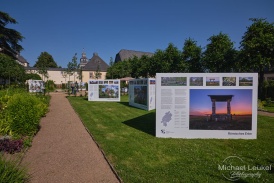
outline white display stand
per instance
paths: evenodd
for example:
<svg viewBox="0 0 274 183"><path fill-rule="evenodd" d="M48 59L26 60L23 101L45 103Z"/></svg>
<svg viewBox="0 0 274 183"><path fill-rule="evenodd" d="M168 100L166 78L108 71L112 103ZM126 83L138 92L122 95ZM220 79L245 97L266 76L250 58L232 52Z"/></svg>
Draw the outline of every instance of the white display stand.
<svg viewBox="0 0 274 183"><path fill-rule="evenodd" d="M89 80L88 85L88 101L120 101L120 80Z"/></svg>
<svg viewBox="0 0 274 183"><path fill-rule="evenodd" d="M258 73L156 73L156 137L171 138L206 138L229 139L257 139L257 101L258 77Z"/></svg>
<svg viewBox="0 0 274 183"><path fill-rule="evenodd" d="M36 93L40 92L43 92L44 88L45 90L44 82L41 80L28 80L29 90L29 92L35 92L33 93L38 92Z"/></svg>
<svg viewBox="0 0 274 183"><path fill-rule="evenodd" d="M147 110L151 110L155 109L155 79L153 78L145 78L141 79L134 79L129 81L129 105L139 108Z"/></svg>

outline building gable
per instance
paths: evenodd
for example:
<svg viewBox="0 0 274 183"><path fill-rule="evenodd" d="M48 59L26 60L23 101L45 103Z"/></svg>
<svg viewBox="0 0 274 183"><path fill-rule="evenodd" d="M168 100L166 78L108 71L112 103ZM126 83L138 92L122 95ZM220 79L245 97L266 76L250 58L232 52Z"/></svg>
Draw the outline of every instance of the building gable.
<svg viewBox="0 0 274 183"><path fill-rule="evenodd" d="M97 71L99 67L99 71L102 72L106 72L109 67L108 64L104 63L106 62L104 61L99 57L97 53L94 53L92 58L89 61L82 69L84 71Z"/></svg>
<svg viewBox="0 0 274 183"><path fill-rule="evenodd" d="M118 52L120 53L117 53L115 59L115 63L117 63L117 62L126 60L130 58L133 58L135 56L139 58L140 58L144 55L149 56L149 57L153 55L153 53L147 52L137 51L131 50L127 50L123 49Z"/></svg>

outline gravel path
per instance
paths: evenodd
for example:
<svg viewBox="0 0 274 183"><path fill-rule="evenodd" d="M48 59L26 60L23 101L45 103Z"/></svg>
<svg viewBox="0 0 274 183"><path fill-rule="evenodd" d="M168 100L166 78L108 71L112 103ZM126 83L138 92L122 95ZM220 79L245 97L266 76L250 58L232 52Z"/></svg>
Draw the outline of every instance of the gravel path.
<svg viewBox="0 0 274 183"><path fill-rule="evenodd" d="M266 112L262 111L258 111L258 115L269 116L270 117L274 117L274 113Z"/></svg>
<svg viewBox="0 0 274 183"><path fill-rule="evenodd" d="M32 146L26 153L22 161L23 165L26 165L31 175L31 183L67 183L71 182L82 183L116 183L120 182L119 179L113 171L100 150L89 134L86 130L81 121L66 98L66 95L61 93L51 93L50 110L44 118L42 118L40 123L41 129L33 139Z"/></svg>

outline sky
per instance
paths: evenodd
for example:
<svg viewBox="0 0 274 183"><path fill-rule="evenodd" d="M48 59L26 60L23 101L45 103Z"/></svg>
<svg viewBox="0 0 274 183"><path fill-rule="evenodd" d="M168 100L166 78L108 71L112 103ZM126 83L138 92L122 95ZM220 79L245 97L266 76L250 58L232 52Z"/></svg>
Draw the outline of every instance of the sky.
<svg viewBox="0 0 274 183"><path fill-rule="evenodd" d="M122 49L150 52L154 53L157 49L165 50L170 42L180 50L182 50L185 40L190 38L196 41L198 46L205 48L210 37L221 32L228 35L234 43L234 47L238 49L241 40L248 27L253 23L248 18L265 18L269 22L274 22L274 0L191 0L186 1L178 0L0 0L0 11L6 12L18 22L16 25L10 24L6 27L14 29L21 33L26 38L20 43L24 49L20 54L33 66L42 52L48 52L56 62L58 66L66 67L76 52L77 53L78 62L84 50L89 60L96 52L108 65L111 57L115 59L116 54Z"/></svg>
<svg viewBox="0 0 274 183"><path fill-rule="evenodd" d="M191 89L190 92L190 114L193 115L200 115L211 114L212 112L212 103L210 97L207 95L233 95L232 99L230 103L231 107L231 114L241 115L246 114L252 114L252 90L250 89ZM216 113L227 113L227 103L225 102L216 102Z"/></svg>

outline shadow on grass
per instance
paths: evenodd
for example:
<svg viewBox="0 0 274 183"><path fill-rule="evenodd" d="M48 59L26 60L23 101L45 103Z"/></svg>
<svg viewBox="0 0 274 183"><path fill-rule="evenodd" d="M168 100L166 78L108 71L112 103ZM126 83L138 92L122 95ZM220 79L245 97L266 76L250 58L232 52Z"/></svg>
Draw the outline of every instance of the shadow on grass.
<svg viewBox="0 0 274 183"><path fill-rule="evenodd" d="M155 136L155 124L156 116L155 112L151 112L151 113L146 114L142 116L140 116L136 118L131 119L124 122L123 122L124 124L141 131L153 136Z"/></svg>

